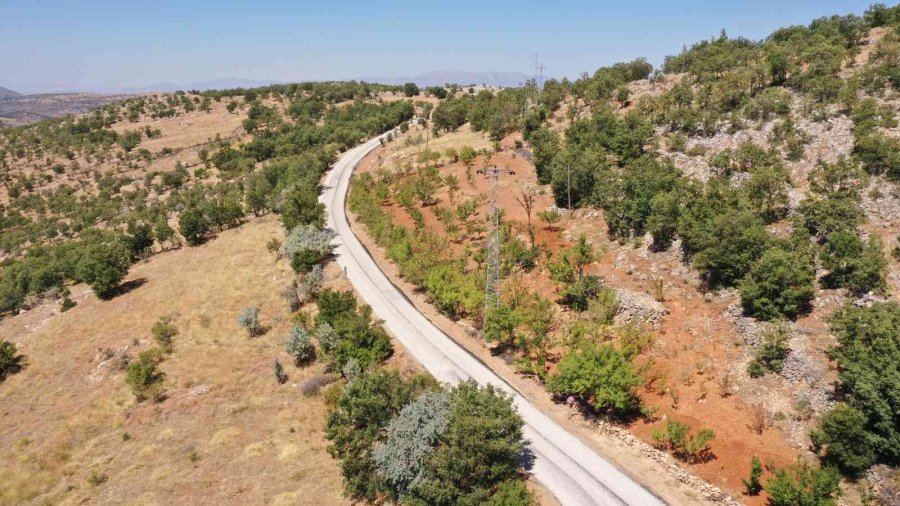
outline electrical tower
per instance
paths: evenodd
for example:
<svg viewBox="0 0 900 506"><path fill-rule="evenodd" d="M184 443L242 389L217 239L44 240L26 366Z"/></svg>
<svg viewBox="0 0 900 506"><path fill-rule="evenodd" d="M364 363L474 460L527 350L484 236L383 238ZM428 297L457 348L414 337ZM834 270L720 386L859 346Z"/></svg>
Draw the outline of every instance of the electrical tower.
<svg viewBox="0 0 900 506"><path fill-rule="evenodd" d="M498 307L500 303L500 267L501 241L499 191L499 175L504 174L516 174L511 170L494 167L477 170L478 174L483 174L491 180L490 208L488 238L486 253L485 309L483 318L487 318L489 310Z"/></svg>

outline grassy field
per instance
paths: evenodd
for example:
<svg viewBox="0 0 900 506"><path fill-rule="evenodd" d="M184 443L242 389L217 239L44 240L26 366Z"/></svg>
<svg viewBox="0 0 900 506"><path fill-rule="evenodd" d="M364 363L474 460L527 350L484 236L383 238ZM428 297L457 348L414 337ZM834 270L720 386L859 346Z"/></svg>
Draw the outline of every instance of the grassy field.
<svg viewBox="0 0 900 506"><path fill-rule="evenodd" d="M290 325L288 309L278 294L291 277L290 268L266 251L265 241L282 234L280 224L272 217L252 221L200 247L163 253L133 267L125 283L132 289L108 302L98 301L84 285L72 289L78 306L61 315L56 305L40 307L0 322L0 338L15 342L28 361L25 369L0 385L0 504L73 504L87 502L106 504L342 504L341 480L336 463L328 456L322 432L325 408L321 395L306 397L295 386L325 371L320 363L298 370L283 352L282 341ZM162 365L166 398L163 403L136 403L113 356L121 351L132 357L153 345L149 329L158 317L171 313L179 330L172 355ZM265 334L251 338L236 324L237 313L247 305L260 305ZM289 377L287 385L277 385L271 367L277 356L285 364ZM338 273L331 266L330 284Z"/></svg>

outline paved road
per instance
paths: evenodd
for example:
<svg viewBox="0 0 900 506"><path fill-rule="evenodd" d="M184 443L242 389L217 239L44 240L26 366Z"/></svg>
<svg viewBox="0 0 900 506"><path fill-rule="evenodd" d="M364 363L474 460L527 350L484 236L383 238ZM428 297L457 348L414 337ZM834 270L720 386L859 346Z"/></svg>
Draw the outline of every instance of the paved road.
<svg viewBox="0 0 900 506"><path fill-rule="evenodd" d="M326 176L325 189L320 198L326 208L328 226L338 234L335 240L337 261L362 298L417 361L438 380L452 384L471 377L482 384L492 384L512 394L517 408L525 423L524 435L530 442L535 457L532 473L563 505L617 505L654 506L664 503L602 458L533 405L483 363L461 347L428 320L383 273L351 230L345 212L345 201L352 172L362 158L379 145L379 138L374 138L344 154Z"/></svg>

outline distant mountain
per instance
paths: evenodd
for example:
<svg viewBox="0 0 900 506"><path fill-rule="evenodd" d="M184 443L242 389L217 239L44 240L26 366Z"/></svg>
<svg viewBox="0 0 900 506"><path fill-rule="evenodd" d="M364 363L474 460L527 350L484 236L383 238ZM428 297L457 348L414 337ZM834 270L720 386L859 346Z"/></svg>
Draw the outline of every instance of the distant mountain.
<svg viewBox="0 0 900 506"><path fill-rule="evenodd" d="M270 80L253 80L237 78L221 78L213 80L189 83L180 83L165 82L155 83L141 87L121 89L121 91L129 93L162 92L197 90L205 90L258 87L273 84L280 84L284 81Z"/></svg>
<svg viewBox="0 0 900 506"><path fill-rule="evenodd" d="M479 85L483 84L491 86L514 87L523 85L531 76L517 72L471 72L447 70L434 71L406 77L363 77L358 79L362 81L396 85L413 82L420 86L441 86L448 83L453 83L463 85L474 84Z"/></svg>
<svg viewBox="0 0 900 506"><path fill-rule="evenodd" d="M0 86L0 100L18 97L22 96L22 94L6 88Z"/></svg>

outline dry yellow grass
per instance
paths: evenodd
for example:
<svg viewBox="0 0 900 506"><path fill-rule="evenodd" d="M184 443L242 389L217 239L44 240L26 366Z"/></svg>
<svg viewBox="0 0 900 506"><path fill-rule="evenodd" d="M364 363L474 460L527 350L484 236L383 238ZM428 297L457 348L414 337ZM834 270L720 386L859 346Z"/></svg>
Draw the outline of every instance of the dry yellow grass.
<svg viewBox="0 0 900 506"><path fill-rule="evenodd" d="M204 246L160 254L132 268L128 280L141 285L109 301L98 301L83 285L72 290L79 306L61 315L56 307L42 307L0 322L0 338L14 341L29 361L26 368L0 385L0 504L38 503L71 504L88 501L104 504L220 504L224 503L341 504L341 480L337 464L328 456L322 432L325 409L322 397L305 398L294 385L323 372L321 364L295 369L283 352L282 341L290 325L287 309L279 294L292 273L265 250L265 241L282 233L276 218L268 217L226 232ZM131 356L152 346L149 328L159 316L172 312L179 330L173 354L162 364L167 399L159 404L135 402L122 372L110 364L98 350L127 348ZM237 312L247 305L259 305L267 333L251 339L236 325ZM289 373L289 383L280 387L273 378L272 361L279 356Z"/></svg>

